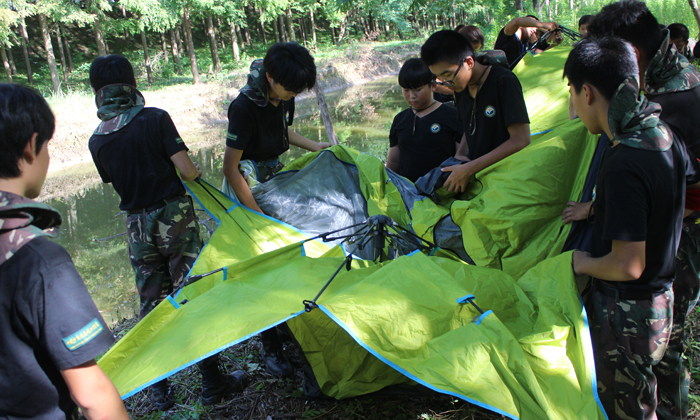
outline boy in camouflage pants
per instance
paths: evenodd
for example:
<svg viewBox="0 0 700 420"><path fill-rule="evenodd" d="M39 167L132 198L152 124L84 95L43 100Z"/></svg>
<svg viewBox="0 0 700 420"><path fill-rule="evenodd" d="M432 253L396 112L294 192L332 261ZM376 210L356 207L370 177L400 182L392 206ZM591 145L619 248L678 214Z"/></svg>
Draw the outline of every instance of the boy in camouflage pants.
<svg viewBox="0 0 700 420"><path fill-rule="evenodd" d="M127 212L127 230L131 263L134 270L141 304L140 317L144 317L169 294L178 288L193 265L202 247L191 197L186 195L181 180L190 181L201 175L199 167L192 162L187 153L187 149L168 113L158 108L146 108L143 96L137 89L132 66L126 58L118 55L98 57L90 67L90 82L96 94L97 115L102 120L89 141L89 147L95 164L103 181L112 184L121 198L120 209ZM202 402L213 405L236 389L242 388L243 372L239 371L224 377L219 371L217 355L198 363L203 380ZM160 410L168 410L173 404L166 379L151 386L151 402Z"/></svg>
<svg viewBox="0 0 700 420"><path fill-rule="evenodd" d="M671 288L674 276L676 250L681 231L686 183L695 184L700 178L700 167L695 159L690 159L683 143L677 140L667 124L658 119L662 108L639 93L638 68L632 46L619 38L589 38L577 43L565 63L564 76L568 78L574 110L592 134L606 133L611 140L611 148L604 157L597 178L593 204L595 213L592 253L574 251L572 263L574 274L591 276L591 285L584 297L589 317L600 399L610 418L639 419L655 418L657 405L657 382L653 368L663 357L671 333L673 321L673 292Z"/></svg>

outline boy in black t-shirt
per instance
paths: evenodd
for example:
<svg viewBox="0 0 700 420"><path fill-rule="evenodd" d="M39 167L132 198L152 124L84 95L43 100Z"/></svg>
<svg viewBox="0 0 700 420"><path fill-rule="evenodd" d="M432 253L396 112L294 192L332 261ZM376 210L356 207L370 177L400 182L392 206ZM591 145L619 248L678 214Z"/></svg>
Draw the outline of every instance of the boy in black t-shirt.
<svg viewBox="0 0 700 420"><path fill-rule="evenodd" d="M40 193L49 165L48 143L54 132L54 117L46 101L34 91L17 85L0 84L0 203L0 318L0 418L29 418L56 419L77 418L77 405L88 419L129 419L116 387L95 362L95 358L109 349L115 340L91 298L70 257L63 248L45 237L54 237L61 222L61 215L48 205L33 201Z"/></svg>
<svg viewBox="0 0 700 420"><path fill-rule="evenodd" d="M404 98L410 107L395 116L390 131L390 148L386 166L390 169L414 182L447 159L455 155L457 144L461 141L462 135L456 108L442 104L433 99L431 85L432 75L428 67L418 58L411 58L404 63L398 75L399 84L402 88Z"/></svg>
<svg viewBox="0 0 700 420"><path fill-rule="evenodd" d="M687 183L695 183L700 179L697 160L689 158L684 144L677 139L667 124L658 119L662 110L658 104L647 101L639 92L637 64L632 46L617 38L586 38L575 46L565 63L564 76L568 78L574 107L581 120L593 135L606 133L612 141L612 147L605 155L597 178L594 205L593 253L574 251L572 263L574 275L590 275L592 282L585 299L591 330L600 399L608 414L617 418L645 419L654 417L658 402L654 367L663 357L672 327L673 292L670 288L674 278L675 256L682 223L684 196Z"/></svg>
<svg viewBox="0 0 700 420"><path fill-rule="evenodd" d="M227 131L223 170L225 178L223 191L235 196L245 206L260 213L263 213L255 201L240 167L243 161L251 161L258 172L255 177L257 181L265 181L283 167L277 158L289 149L290 144L315 152L329 147L330 143L321 143L312 141L291 130L294 114L294 99L299 93L312 88L316 82L316 67L313 58L307 49L294 42L274 44L267 52L264 60L255 60L251 65L247 83L230 105L228 112L229 126Z"/></svg>
<svg viewBox="0 0 700 420"><path fill-rule="evenodd" d="M144 317L158 304L181 285L193 265L202 247L202 243L191 197L186 195L181 180L190 181L201 175L199 167L193 163L187 153L187 149L168 113L162 109L146 107L144 97L136 88L136 82L131 64L126 58L118 55L110 55L96 58L90 69L90 82L96 95L97 115L102 120L88 143L94 162L103 181L112 184L121 198L120 208L127 212L127 228L130 258L141 303L140 318ZM209 405L217 403L225 396L242 387L243 375L241 370L225 377L219 372L218 359L217 354L198 363L203 380L202 402ZM151 402L160 410L166 410L174 404L166 378L151 387Z"/></svg>
<svg viewBox="0 0 700 420"><path fill-rule="evenodd" d="M467 40L457 32L445 30L433 33L421 48L421 58L428 66L437 79L434 83L454 89L458 114L463 126L464 134L455 157L462 160L469 160L464 164L443 168L444 172L452 172L443 187L452 192L464 192L468 183L473 175L527 146L530 142L529 120L521 86L516 76L509 70L497 65L485 65L475 61L473 49Z"/></svg>
<svg viewBox="0 0 700 420"><path fill-rule="evenodd" d="M553 31L559 26L553 22L540 22L535 16L529 15L528 16L515 18L508 22L505 27L501 29L494 45L494 49L501 50L505 52L510 68L513 69L530 48L534 45L540 35L547 31ZM546 48L538 48L536 52L540 52Z"/></svg>

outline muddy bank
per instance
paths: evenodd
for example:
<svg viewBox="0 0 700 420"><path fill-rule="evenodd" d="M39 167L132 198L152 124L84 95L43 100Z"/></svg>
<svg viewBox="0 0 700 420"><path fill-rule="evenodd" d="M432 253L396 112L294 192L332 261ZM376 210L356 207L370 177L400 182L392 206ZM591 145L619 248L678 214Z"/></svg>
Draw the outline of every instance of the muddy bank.
<svg viewBox="0 0 700 420"><path fill-rule="evenodd" d="M148 106L161 107L169 112L181 135L192 151L223 141L219 133L226 127L228 105L238 94L238 88L245 84L247 72L241 71L227 76L209 80L199 85L190 85L185 78L182 84L158 88L146 88L142 90ZM87 147L88 140L98 121L93 96L86 93L74 93L53 101L51 105L57 120L57 129L51 144L51 164L48 177L40 199L44 200L76 194L100 181ZM390 45L358 44L349 47L336 57L317 59L318 83L325 93L346 86L356 85L398 72L405 59L418 54L419 44ZM300 94L299 101L309 97L311 93Z"/></svg>

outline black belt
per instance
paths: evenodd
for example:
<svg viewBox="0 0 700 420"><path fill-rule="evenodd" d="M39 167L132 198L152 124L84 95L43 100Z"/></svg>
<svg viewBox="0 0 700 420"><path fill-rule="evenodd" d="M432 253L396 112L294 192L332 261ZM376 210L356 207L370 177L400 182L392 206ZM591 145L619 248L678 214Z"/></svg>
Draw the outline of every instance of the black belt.
<svg viewBox="0 0 700 420"><path fill-rule="evenodd" d="M657 296L665 292L660 292L656 293L648 290L622 289L608 284L603 281L595 279L594 282L594 290L603 295L609 297L622 300L651 300Z"/></svg>
<svg viewBox="0 0 700 420"><path fill-rule="evenodd" d="M177 193L170 196L164 199L162 199L148 206L141 208L135 208L127 210L128 215L147 213L162 208L169 203L174 201L185 195L181 193Z"/></svg>

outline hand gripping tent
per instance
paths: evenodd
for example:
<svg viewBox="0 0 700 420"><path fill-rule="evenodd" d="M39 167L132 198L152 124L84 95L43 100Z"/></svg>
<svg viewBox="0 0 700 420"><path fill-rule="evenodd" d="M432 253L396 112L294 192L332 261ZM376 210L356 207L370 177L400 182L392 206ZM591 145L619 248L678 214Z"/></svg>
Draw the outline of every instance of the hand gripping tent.
<svg viewBox="0 0 700 420"><path fill-rule="evenodd" d="M251 336L286 321L301 346L323 394L342 399L376 391L390 385L415 382L442 393L449 394L514 419L606 419L597 397L589 330L571 269L571 253L560 253L571 228L562 225L559 217L567 201L579 199L595 145L580 121L568 121L568 94L560 72L569 50L557 49L535 56L526 56L516 70L524 89L534 132L530 146L480 173L463 198L440 196L439 204L418 192L412 183L386 169L380 159L340 146L300 158L271 180L253 188L254 197L268 217L248 210L205 182L188 182L185 187L219 223L189 275L193 282L162 302L98 362L126 398L151 384ZM333 235L312 239L318 235L355 225L375 215L386 215L407 231L441 247L425 251L413 250L409 241L396 249L397 258L374 262L369 248L360 249L360 241L338 244ZM304 301L315 300L307 313ZM344 268L348 254L356 257ZM318 295L335 272L334 280Z"/></svg>

